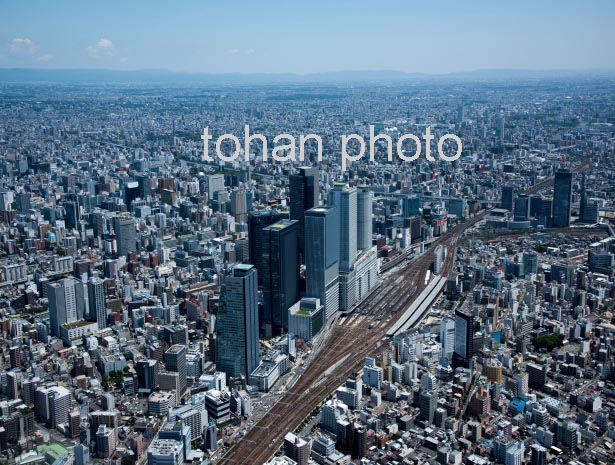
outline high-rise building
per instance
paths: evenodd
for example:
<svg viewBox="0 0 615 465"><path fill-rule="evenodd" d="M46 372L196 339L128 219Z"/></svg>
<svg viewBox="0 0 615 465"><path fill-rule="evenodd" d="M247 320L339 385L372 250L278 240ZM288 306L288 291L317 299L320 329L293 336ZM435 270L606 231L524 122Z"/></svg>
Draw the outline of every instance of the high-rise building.
<svg viewBox="0 0 615 465"><path fill-rule="evenodd" d="M23 214L27 214L31 207L31 194L28 192L21 192L16 194L15 199L16 208L19 212Z"/></svg>
<svg viewBox="0 0 615 465"><path fill-rule="evenodd" d="M532 274L536 274L538 269L538 256L536 253L524 252L522 257L523 269L526 276Z"/></svg>
<svg viewBox="0 0 615 465"><path fill-rule="evenodd" d="M473 415L480 417L489 412L491 408L491 398L489 390L484 387L485 386L480 386L474 393L470 401L468 408L468 412Z"/></svg>
<svg viewBox="0 0 615 465"><path fill-rule="evenodd" d="M136 231L134 219L130 217L122 216L113 218L113 227L115 234L117 246L117 252L119 256L126 256L130 253L136 251Z"/></svg>
<svg viewBox="0 0 615 465"><path fill-rule="evenodd" d="M86 465L90 463L90 455L89 448L82 444L77 444L74 449L75 465Z"/></svg>
<svg viewBox="0 0 615 465"><path fill-rule="evenodd" d="M502 186L501 208L508 210L511 212L513 211L514 191L514 187L510 185Z"/></svg>
<svg viewBox="0 0 615 465"><path fill-rule="evenodd" d="M46 291L48 299L48 305L50 321L50 326L51 334L56 337L61 337L60 328L64 323L72 323L77 321L77 307L75 286L76 281L73 277L46 284Z"/></svg>
<svg viewBox="0 0 615 465"><path fill-rule="evenodd" d="M482 373L486 376L489 381L498 384L502 384L503 380L503 366L502 362L494 358L484 361L482 369Z"/></svg>
<svg viewBox="0 0 615 465"><path fill-rule="evenodd" d="M404 195L401 200L401 213L404 218L409 218L420 214L420 198L416 195Z"/></svg>
<svg viewBox="0 0 615 465"><path fill-rule="evenodd" d="M247 218L247 198L245 190L234 189L231 193L231 214L234 216L237 223L245 223Z"/></svg>
<svg viewBox="0 0 615 465"><path fill-rule="evenodd" d="M255 266L242 264L234 267L231 274L225 278L221 289L217 325L216 365L218 370L225 372L228 376L236 378L243 375L247 378L258 365L260 360L259 351L258 293L257 288L257 272Z"/></svg>
<svg viewBox="0 0 615 465"><path fill-rule="evenodd" d="M586 216L587 199L587 196L585 186L586 177L585 179L585 173L582 174L581 183L581 193L579 213L579 218L581 222L585 222L584 220Z"/></svg>
<svg viewBox="0 0 615 465"><path fill-rule="evenodd" d="M225 183L224 174L220 173L216 173L218 174L207 175L208 185L208 191L210 199L213 199L216 193L225 189Z"/></svg>
<svg viewBox="0 0 615 465"><path fill-rule="evenodd" d="M208 415L205 406L205 400L203 395L203 402L195 402L193 397L190 403L186 405L180 406L170 412L170 416L172 420L179 422L184 426L188 426L191 431L191 436L194 438L200 438L208 423Z"/></svg>
<svg viewBox="0 0 615 465"><path fill-rule="evenodd" d="M570 219L572 203L572 172L568 169L559 169L555 174L552 213L552 227L568 227L570 224Z"/></svg>
<svg viewBox="0 0 615 465"><path fill-rule="evenodd" d="M205 436L205 447L210 451L217 449L217 428L215 423L208 425L206 429Z"/></svg>
<svg viewBox="0 0 615 465"><path fill-rule="evenodd" d="M319 298L325 310L325 321L331 320L339 308L339 244L340 218L338 209L333 206L322 206L313 208L305 212L305 239L308 246L305 250L306 280L306 296Z"/></svg>
<svg viewBox="0 0 615 465"><path fill-rule="evenodd" d="M268 210L255 210L250 212L248 216L248 241L249 263L255 266L258 273L258 283L260 287L263 283L264 272L263 259L263 243L264 245L263 229L281 220L283 215L276 210Z"/></svg>
<svg viewBox="0 0 615 465"><path fill-rule="evenodd" d="M419 419L424 421L428 423L433 423L435 412L436 411L438 398L436 392L424 392L419 395L419 407L420 411L419 415Z"/></svg>
<svg viewBox="0 0 615 465"><path fill-rule="evenodd" d="M10 364L11 368L20 368L22 363L21 360L21 350L19 346L11 346L9 349L9 354Z"/></svg>
<svg viewBox="0 0 615 465"><path fill-rule="evenodd" d="M369 250L372 246L372 230L373 226L372 222L373 204L373 194L368 185L362 185L358 187L357 202L357 249L363 251Z"/></svg>
<svg viewBox="0 0 615 465"><path fill-rule="evenodd" d="M177 344L170 347L164 354L165 369L168 371L178 373L181 392L182 395L187 387L186 360L186 346Z"/></svg>
<svg viewBox="0 0 615 465"><path fill-rule="evenodd" d="M138 181L128 181L124 187L124 202L126 205L128 210L131 211L132 203L140 196L141 192L141 188Z"/></svg>
<svg viewBox="0 0 615 465"><path fill-rule="evenodd" d="M580 206L579 213L579 221L582 223L589 223L591 224L599 222L599 213L600 207L596 201L588 200L586 191L585 182L585 174L582 175L581 192Z"/></svg>
<svg viewBox="0 0 615 465"><path fill-rule="evenodd" d="M43 419L52 428L56 428L58 424L67 423L69 417L69 413L71 409L71 394L69 390L62 386L53 386L49 387L39 387L36 391L36 408L37 416Z"/></svg>
<svg viewBox="0 0 615 465"><path fill-rule="evenodd" d="M542 389L548 380L547 376L548 370L548 365L544 364L540 365L532 362L528 362L526 366L528 377L528 386L533 388Z"/></svg>
<svg viewBox="0 0 615 465"><path fill-rule="evenodd" d="M514 210L514 221L527 221L530 215L530 198L526 195L520 195L515 199Z"/></svg>
<svg viewBox="0 0 615 465"><path fill-rule="evenodd" d="M496 131L498 139L499 149L503 149L505 134L505 119L504 115L500 115L497 119L497 126Z"/></svg>
<svg viewBox="0 0 615 465"><path fill-rule="evenodd" d="M159 386L158 375L158 361L150 359L148 360L139 360L136 365L137 377L139 386L139 390L143 390L147 392L152 392Z"/></svg>
<svg viewBox="0 0 615 465"><path fill-rule="evenodd" d="M314 167L300 167L298 174L294 174L289 177L290 203L290 219L299 221L299 245L301 258L304 256L305 238L305 230L304 215L307 210L319 205L318 169Z"/></svg>
<svg viewBox="0 0 615 465"><path fill-rule="evenodd" d="M547 465L548 461L548 454L547 449L539 444L533 444L531 447L531 465Z"/></svg>
<svg viewBox="0 0 615 465"><path fill-rule="evenodd" d="M351 438L350 451L351 457L358 459L362 459L367 453L367 428L360 423L354 422L352 426L351 433Z"/></svg>
<svg viewBox="0 0 615 465"><path fill-rule="evenodd" d="M109 428L105 425L100 425L96 434L96 455L101 458L108 458L112 456L115 451L116 447L116 436L114 428Z"/></svg>
<svg viewBox="0 0 615 465"><path fill-rule="evenodd" d="M67 229L71 230L77 228L80 220L79 204L74 201L70 201L65 203L65 209L66 213L65 217L65 221Z"/></svg>
<svg viewBox="0 0 615 465"><path fill-rule="evenodd" d="M438 406L438 396L436 392L436 378L430 373L425 373L421 378L421 387L419 393L419 420L422 420L428 423L433 423L435 413Z"/></svg>
<svg viewBox="0 0 615 465"><path fill-rule="evenodd" d="M339 231L340 237L340 249L339 264L340 270L349 270L353 265L356 259L357 253L357 229L358 225L357 218L357 189L348 187L345 183L335 183L334 189L329 192L328 204L333 205L337 208L340 219L340 227Z"/></svg>
<svg viewBox="0 0 615 465"><path fill-rule="evenodd" d="M88 294L90 317L95 318L99 329L107 328L107 310L105 302L105 298L104 281L97 277L91 277L88 281L87 285L88 287Z"/></svg>
<svg viewBox="0 0 615 465"><path fill-rule="evenodd" d="M263 229L262 234L263 241L262 245L262 275L264 314L264 322L266 333L270 333L269 328L273 328L273 333L280 334L288 329L288 309L299 300L299 222L292 220L282 220ZM261 270L257 270L260 277Z"/></svg>
<svg viewBox="0 0 615 465"><path fill-rule="evenodd" d="M442 346L442 356L448 358L452 357L454 351L455 337L455 321L449 318L441 320L440 327L440 342Z"/></svg>
<svg viewBox="0 0 615 465"><path fill-rule="evenodd" d="M553 203L551 198L545 198L539 195L531 195L530 198L530 217L534 217L538 219L538 224L543 226L550 227L551 225L552 207L552 203Z"/></svg>
<svg viewBox="0 0 615 465"><path fill-rule="evenodd" d="M466 368L470 368L473 352L474 320L474 316L457 309L455 312L455 341L453 357L453 366L456 367L462 366Z"/></svg>
<svg viewBox="0 0 615 465"><path fill-rule="evenodd" d="M307 465L310 454L310 442L307 441L297 436L291 432L286 434L284 441L284 454L288 457L293 460L299 465Z"/></svg>

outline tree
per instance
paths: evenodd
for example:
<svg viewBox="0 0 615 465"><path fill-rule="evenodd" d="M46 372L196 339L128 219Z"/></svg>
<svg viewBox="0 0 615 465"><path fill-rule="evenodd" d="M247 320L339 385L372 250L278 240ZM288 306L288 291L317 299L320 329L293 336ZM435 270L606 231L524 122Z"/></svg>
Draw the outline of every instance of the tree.
<svg viewBox="0 0 615 465"><path fill-rule="evenodd" d="M563 346L564 336L560 334L549 334L547 335L542 335L538 336L533 339L533 343L536 349L545 348L550 351L557 347Z"/></svg>

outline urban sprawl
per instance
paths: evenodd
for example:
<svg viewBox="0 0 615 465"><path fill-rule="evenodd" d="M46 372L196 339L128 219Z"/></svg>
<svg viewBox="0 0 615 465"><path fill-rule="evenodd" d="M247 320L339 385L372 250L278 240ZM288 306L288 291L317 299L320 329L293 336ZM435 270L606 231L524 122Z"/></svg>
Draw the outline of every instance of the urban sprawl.
<svg viewBox="0 0 615 465"><path fill-rule="evenodd" d="M615 153L615 93L612 78L552 78L525 80L416 79L402 82L255 84L0 84L0 464L240 465L599 464L615 464ZM457 161L419 159L411 163L389 155L386 138L375 140L374 153L342 167L342 135L353 133L369 140L371 129L396 141L405 133L420 134L431 127L433 154L441 137L454 132L464 143ZM322 161L317 140L306 139L301 162L270 163L263 159L261 139L233 161L203 160L203 127L215 134L241 134L248 122L271 146L279 133L321 135ZM234 142L226 138L219 143L221 154L235 154Z"/></svg>

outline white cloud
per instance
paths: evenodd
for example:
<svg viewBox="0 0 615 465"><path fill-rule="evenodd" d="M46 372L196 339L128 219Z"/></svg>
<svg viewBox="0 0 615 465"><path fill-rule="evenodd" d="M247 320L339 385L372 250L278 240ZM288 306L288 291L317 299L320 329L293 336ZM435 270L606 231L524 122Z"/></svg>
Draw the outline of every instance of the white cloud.
<svg viewBox="0 0 615 465"><path fill-rule="evenodd" d="M91 57L108 56L112 56L114 53L114 45L111 40L104 38L100 38L96 44L87 48L87 52Z"/></svg>
<svg viewBox="0 0 615 465"><path fill-rule="evenodd" d="M40 55L37 59L39 61L46 62L51 60L52 58L53 60L53 55L51 54L42 54L44 55Z"/></svg>
<svg viewBox="0 0 615 465"><path fill-rule="evenodd" d="M38 47L31 39L27 38L13 38L9 43L8 48L8 52L13 55L32 55L37 51Z"/></svg>
<svg viewBox="0 0 615 465"><path fill-rule="evenodd" d="M232 48L224 51L224 55L237 55L241 54L246 55L251 55L256 52L255 51L255 50L251 48L245 49L236 48Z"/></svg>

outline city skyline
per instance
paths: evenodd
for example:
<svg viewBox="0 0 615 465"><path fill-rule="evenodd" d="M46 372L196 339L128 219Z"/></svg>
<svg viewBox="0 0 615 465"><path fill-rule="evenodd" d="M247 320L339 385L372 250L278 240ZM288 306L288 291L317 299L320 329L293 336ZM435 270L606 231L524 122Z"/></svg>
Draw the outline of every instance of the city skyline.
<svg viewBox="0 0 615 465"><path fill-rule="evenodd" d="M428 463L442 465L615 464L615 66L614 0L486 2L349 1L121 2L0 2L0 284L0 463L62 465L296 465Z"/></svg>

